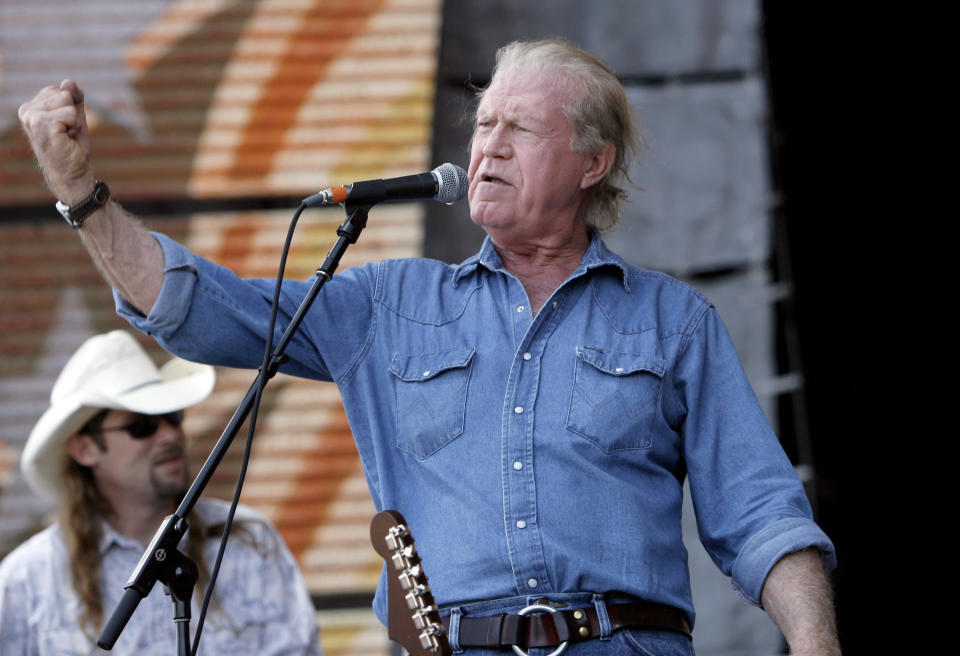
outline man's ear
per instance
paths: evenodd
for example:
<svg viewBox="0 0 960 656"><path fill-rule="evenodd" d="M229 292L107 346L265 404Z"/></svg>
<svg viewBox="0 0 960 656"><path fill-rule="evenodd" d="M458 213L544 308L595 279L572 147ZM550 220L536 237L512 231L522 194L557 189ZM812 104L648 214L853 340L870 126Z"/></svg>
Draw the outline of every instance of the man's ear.
<svg viewBox="0 0 960 656"><path fill-rule="evenodd" d="M588 165L581 180L581 189L586 189L596 184L605 178L610 171L613 165L616 153L616 149L613 143L609 142L605 142L605 146L593 154L587 162Z"/></svg>
<svg viewBox="0 0 960 656"><path fill-rule="evenodd" d="M83 466L92 467L99 463L103 451L89 435L74 434L67 438L65 447L68 454L78 463Z"/></svg>

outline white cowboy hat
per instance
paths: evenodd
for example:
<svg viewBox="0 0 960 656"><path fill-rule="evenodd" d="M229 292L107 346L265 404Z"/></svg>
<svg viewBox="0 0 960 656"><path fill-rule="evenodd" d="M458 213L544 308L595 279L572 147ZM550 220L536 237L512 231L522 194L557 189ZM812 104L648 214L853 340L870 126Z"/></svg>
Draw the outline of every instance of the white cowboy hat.
<svg viewBox="0 0 960 656"><path fill-rule="evenodd" d="M51 394L51 404L35 425L21 454L21 470L30 487L42 496L56 503L59 499L66 440L102 409L117 409L146 414L162 414L183 409L196 404L208 396L213 389L215 378L213 367L174 358L158 369L133 336L121 329L91 337L72 355L55 382Z"/></svg>

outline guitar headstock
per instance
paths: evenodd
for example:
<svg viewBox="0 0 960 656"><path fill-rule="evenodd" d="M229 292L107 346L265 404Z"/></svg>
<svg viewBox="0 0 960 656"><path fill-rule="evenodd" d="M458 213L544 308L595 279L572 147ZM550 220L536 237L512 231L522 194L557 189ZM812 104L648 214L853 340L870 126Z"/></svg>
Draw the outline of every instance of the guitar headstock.
<svg viewBox="0 0 960 656"><path fill-rule="evenodd" d="M451 650L421 562L408 526L401 514L391 509L376 513L371 523L371 540L374 548L387 564L388 594L388 636L402 645L411 656L449 656Z"/></svg>

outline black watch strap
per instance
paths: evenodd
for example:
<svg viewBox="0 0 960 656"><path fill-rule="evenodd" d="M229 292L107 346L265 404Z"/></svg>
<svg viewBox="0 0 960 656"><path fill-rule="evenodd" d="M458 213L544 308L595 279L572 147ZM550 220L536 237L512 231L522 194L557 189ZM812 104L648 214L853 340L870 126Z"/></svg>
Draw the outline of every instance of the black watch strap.
<svg viewBox="0 0 960 656"><path fill-rule="evenodd" d="M56 202L56 208L68 223L75 229L79 228L87 217L92 213L107 203L110 197L110 190L105 182L97 180L93 190L90 195L74 206L68 206L61 201Z"/></svg>

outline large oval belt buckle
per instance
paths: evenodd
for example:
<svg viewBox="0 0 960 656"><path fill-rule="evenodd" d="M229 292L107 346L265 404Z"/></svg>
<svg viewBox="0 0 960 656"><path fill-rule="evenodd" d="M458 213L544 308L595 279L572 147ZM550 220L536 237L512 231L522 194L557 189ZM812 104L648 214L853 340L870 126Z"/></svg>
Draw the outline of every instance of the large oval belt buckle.
<svg viewBox="0 0 960 656"><path fill-rule="evenodd" d="M547 612L554 615L558 610L548 605L540 604L533 604L524 608L517 613L520 615L525 616L531 613ZM546 656L560 656L566 649L568 645L568 641L563 641L558 647ZM512 649L517 656L530 656L517 645L511 645Z"/></svg>

